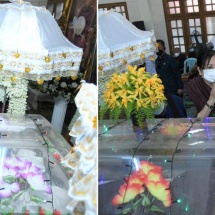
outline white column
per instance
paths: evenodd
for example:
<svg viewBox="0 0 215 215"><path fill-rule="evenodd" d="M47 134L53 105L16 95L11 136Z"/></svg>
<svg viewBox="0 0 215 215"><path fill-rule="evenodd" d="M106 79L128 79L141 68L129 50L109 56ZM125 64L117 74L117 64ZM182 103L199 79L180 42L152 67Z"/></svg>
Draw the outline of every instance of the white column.
<svg viewBox="0 0 215 215"><path fill-rule="evenodd" d="M62 130L63 126L66 113L68 102L68 100L60 96L56 97L58 98L55 98L54 110L53 111L51 123L56 130L60 133L62 132Z"/></svg>

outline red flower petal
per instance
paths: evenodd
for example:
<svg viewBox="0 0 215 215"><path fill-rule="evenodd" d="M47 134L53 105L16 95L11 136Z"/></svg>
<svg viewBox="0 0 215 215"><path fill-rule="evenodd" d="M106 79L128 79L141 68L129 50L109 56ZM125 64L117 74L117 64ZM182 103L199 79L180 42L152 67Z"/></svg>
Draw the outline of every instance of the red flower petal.
<svg viewBox="0 0 215 215"><path fill-rule="evenodd" d="M53 215L61 215L61 212L55 209Z"/></svg>

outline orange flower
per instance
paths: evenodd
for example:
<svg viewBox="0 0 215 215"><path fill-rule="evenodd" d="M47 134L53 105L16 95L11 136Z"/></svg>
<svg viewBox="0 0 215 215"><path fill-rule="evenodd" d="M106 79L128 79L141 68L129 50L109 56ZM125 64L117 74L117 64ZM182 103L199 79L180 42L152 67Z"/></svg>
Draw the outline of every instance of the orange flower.
<svg viewBox="0 0 215 215"><path fill-rule="evenodd" d="M146 179L145 184L150 193L159 200L162 201L165 207L170 207L171 203L171 193L169 189L167 190L165 189L169 188L169 181L168 181L164 179L156 182L151 180L147 180Z"/></svg>
<svg viewBox="0 0 215 215"><path fill-rule="evenodd" d="M164 180L162 176L162 172L158 169L153 169L151 170L150 170L147 176L146 180L148 181L152 181L156 182Z"/></svg>
<svg viewBox="0 0 215 215"><path fill-rule="evenodd" d="M144 192L144 187L143 187L139 184L133 184L129 185L131 184L126 185L128 184L124 184L120 187L119 191L119 195L114 196L113 201L112 199L112 203L114 206L124 203L126 203L132 200L133 199L139 194Z"/></svg>
<svg viewBox="0 0 215 215"><path fill-rule="evenodd" d="M126 179L129 185L136 184L143 185L146 177L147 176L143 174L139 174L139 172L133 172L132 175L129 175L131 176L126 178Z"/></svg>
<svg viewBox="0 0 215 215"><path fill-rule="evenodd" d="M162 167L154 165L153 163L146 161L141 161L140 164L140 170L138 171L144 171L142 172L146 175L148 174L150 170L156 170L158 172L162 173Z"/></svg>
<svg viewBox="0 0 215 215"><path fill-rule="evenodd" d="M177 124L177 125L171 122L171 123L166 124L165 123L161 129L161 133L165 135L182 135L187 129L186 125L182 124Z"/></svg>

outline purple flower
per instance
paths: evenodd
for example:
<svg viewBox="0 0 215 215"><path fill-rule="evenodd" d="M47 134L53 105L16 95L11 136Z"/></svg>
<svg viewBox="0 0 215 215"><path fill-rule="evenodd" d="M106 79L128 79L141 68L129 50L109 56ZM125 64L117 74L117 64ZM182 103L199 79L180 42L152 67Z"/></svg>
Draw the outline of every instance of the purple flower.
<svg viewBox="0 0 215 215"><path fill-rule="evenodd" d="M4 163L5 167L7 167L9 169L13 169L18 172L18 171L23 170L24 170L30 166L31 166L32 163L26 160L22 160L21 158L17 157L7 157L6 159L5 157Z"/></svg>
<svg viewBox="0 0 215 215"><path fill-rule="evenodd" d="M5 183L0 184L0 188L5 188L1 190L0 191L0 197L5 198L6 198L12 195L12 192L17 193L20 191L20 188L18 183L16 182L11 184Z"/></svg>
<svg viewBox="0 0 215 215"><path fill-rule="evenodd" d="M25 170L21 170L17 173L19 173L19 177L26 179L27 179L28 174L31 173L39 174L42 173L42 172L40 168L34 165L30 165L32 166L27 166L27 167Z"/></svg>

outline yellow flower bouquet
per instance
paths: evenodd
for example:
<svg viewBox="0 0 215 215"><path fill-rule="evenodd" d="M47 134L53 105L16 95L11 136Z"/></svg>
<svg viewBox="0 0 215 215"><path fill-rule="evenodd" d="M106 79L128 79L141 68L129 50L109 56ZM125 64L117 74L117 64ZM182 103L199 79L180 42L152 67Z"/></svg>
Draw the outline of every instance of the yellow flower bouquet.
<svg viewBox="0 0 215 215"><path fill-rule="evenodd" d="M106 88L103 96L104 102L100 108L100 118L103 119L105 114L109 111L110 119L118 120L122 112L124 112L127 118L130 118L132 114L136 116L137 123L141 128L143 125L144 119L149 118L154 118L154 111L160 108L161 105L163 105L166 99L164 95L164 87L162 83L161 79L158 78L157 74L151 75L147 72L146 72L144 67L137 69L137 67L129 65L125 73L115 73L111 76L110 81L106 83Z"/></svg>

